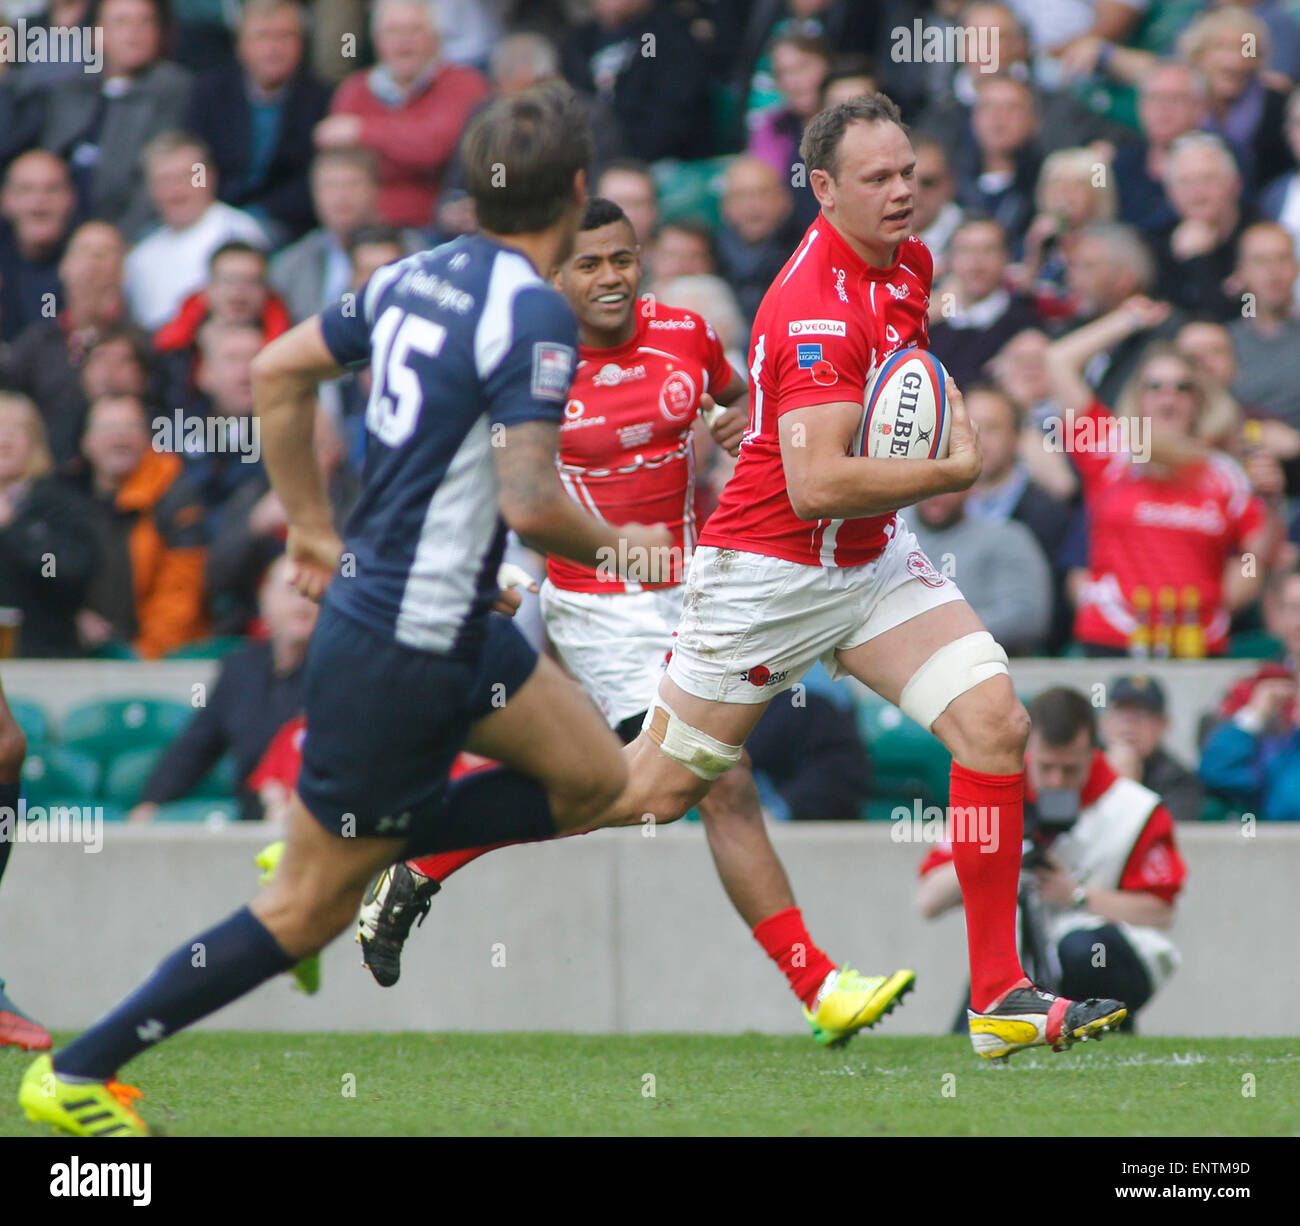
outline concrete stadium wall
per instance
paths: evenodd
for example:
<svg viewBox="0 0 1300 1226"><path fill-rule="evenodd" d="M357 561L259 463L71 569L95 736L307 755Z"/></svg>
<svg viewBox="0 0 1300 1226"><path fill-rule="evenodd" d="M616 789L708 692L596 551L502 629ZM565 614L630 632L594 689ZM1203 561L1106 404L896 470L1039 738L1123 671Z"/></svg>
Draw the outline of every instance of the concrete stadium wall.
<svg viewBox="0 0 1300 1226"><path fill-rule="evenodd" d="M402 982L386 992L372 983L349 936L327 951L321 995L303 999L281 978L204 1024L220 1028L393 1031L550 1029L580 1032L684 1031L797 1033L804 1027L793 997L726 903L699 827L680 822L648 838L638 831L608 831L552 845L509 848L471 866L449 883L410 942ZM269 835L259 828L130 827L110 826L98 855L74 845L17 845L0 896L0 970L17 1000L52 1027L83 1027L136 984L168 952L226 915L254 892L253 856ZM1300 996L1295 957L1296 882L1300 879L1300 828L1259 826L1250 839L1237 827L1206 825L1179 830L1191 874L1174 931L1185 965L1143 1018L1146 1034L1193 1035L1296 1035ZM772 828L814 938L832 955L868 972L907 964L918 972L918 990L887 1023L890 1033L944 1032L965 980L964 925L956 913L927 924L914 911L915 871L922 849L893 843L887 825L844 826L827 823Z"/></svg>

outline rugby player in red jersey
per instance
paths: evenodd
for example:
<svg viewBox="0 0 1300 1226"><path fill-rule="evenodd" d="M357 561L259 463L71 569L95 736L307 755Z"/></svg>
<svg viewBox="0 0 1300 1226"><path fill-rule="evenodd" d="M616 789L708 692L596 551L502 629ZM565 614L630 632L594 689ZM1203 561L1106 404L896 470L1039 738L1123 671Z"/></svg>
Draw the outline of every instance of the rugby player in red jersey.
<svg viewBox="0 0 1300 1226"><path fill-rule="evenodd" d="M823 110L806 127L800 153L821 211L760 305L750 340L751 407L738 464L692 558L673 655L642 734L631 748L629 784L600 824L633 824L646 811L670 821L689 809L734 762L767 703L821 659L835 676L854 676L936 735L953 755L950 789L954 860L965 907L972 989L971 1038L977 1054L996 1059L1037 1044L1063 1048L1122 1021L1126 1008L1116 1000L1073 1001L1038 990L1019 963L1015 926L1023 828L1024 750L1030 721L1011 684L1006 657L951 580L935 570L896 511L930 496L970 487L980 471L979 445L955 384L947 384L952 417L948 457L932 460L859 457L852 452L872 374L887 356L903 346L924 346L933 261L923 242L911 233L916 158L896 105L878 93Z"/></svg>
<svg viewBox="0 0 1300 1226"><path fill-rule="evenodd" d="M548 634L560 657L626 742L637 737L664 671L682 611L682 564L696 544L694 426L702 408L709 414L715 439L735 452L746 417L715 406L742 405L748 385L731 367L711 326L699 315L638 297L642 271L635 232L619 205L600 198L589 200L572 256L554 279L580 321L579 359L560 431L559 470L573 500L601 519L664 523L674 535L674 548L623 581L612 564L596 571L552 555L540 599ZM867 977L831 961L810 938L780 861L769 841L748 763L739 760L700 801L700 813L719 875L734 906L765 950L785 974L819 1043L838 1043L876 1022L913 985L912 971ZM442 881L484 850L441 854L395 866L380 879L362 911L359 935L368 967L384 987L397 982L402 944Z"/></svg>

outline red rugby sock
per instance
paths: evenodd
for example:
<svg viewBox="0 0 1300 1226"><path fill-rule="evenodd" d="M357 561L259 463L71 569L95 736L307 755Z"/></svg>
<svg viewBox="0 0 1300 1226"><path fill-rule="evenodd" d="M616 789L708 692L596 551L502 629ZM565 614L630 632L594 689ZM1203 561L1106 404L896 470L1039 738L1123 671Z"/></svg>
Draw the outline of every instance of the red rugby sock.
<svg viewBox="0 0 1300 1226"><path fill-rule="evenodd" d="M972 1008L982 1012L1025 977L1016 945L1017 897L1023 838L1024 774L991 775L969 769L953 761L950 776L950 811L974 809L984 820L972 824L967 817L960 825L954 813L953 852L965 910L970 967ZM981 843L981 833L996 835Z"/></svg>
<svg viewBox="0 0 1300 1226"><path fill-rule="evenodd" d="M475 848L433 854L424 858L408 860L407 864L414 871L441 883L454 873L480 856L498 848L513 845L509 843L498 843Z"/></svg>
<svg viewBox="0 0 1300 1226"><path fill-rule="evenodd" d="M830 972L836 969L834 964L812 941L798 907L789 907L762 920L753 930L754 937L786 976L794 993L810 1008L822 983Z"/></svg>

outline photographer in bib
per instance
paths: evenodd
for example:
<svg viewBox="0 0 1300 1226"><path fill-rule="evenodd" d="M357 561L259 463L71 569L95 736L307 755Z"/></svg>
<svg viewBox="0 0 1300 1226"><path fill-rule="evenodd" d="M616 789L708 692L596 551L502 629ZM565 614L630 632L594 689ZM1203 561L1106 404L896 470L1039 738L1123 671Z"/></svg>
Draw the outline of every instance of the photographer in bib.
<svg viewBox="0 0 1300 1226"><path fill-rule="evenodd" d="M1027 748L1027 770L1020 912L1020 938L1026 967L1038 983L1069 997L1107 996L1124 1000L1129 1009L1127 1026L1178 967L1181 957L1168 935L1187 870L1175 844L1174 821L1158 794L1115 771L1101 750L1095 711L1085 695L1064 686L1043 691L1028 707L1032 726ZM932 919L960 903L961 895L950 844L941 843L921 862L918 904L924 917ZM965 1030L965 1004L956 1029Z"/></svg>

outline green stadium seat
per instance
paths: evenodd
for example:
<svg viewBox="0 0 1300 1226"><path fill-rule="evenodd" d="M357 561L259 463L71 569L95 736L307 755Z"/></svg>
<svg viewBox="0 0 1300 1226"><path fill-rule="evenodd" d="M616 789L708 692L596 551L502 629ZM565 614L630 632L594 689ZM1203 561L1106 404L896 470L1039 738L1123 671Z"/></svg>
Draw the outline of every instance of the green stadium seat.
<svg viewBox="0 0 1300 1226"><path fill-rule="evenodd" d="M690 161L663 160L655 163L652 168L659 200L659 211L663 219L672 221L693 220L716 228L720 221L720 198L723 174L732 159L728 156Z"/></svg>
<svg viewBox="0 0 1300 1226"><path fill-rule="evenodd" d="M177 701L145 696L90 702L69 710L62 723L61 744L81 751L97 759L104 768L117 756L131 750L160 746L171 740L192 716L191 708Z"/></svg>
<svg viewBox="0 0 1300 1226"><path fill-rule="evenodd" d="M141 792L165 746L155 746L129 750L115 757L106 768L102 792L103 798L110 803L131 807L139 802ZM199 783L190 797L196 799L230 799L235 791L235 769L233 760L227 757L222 759Z"/></svg>
<svg viewBox="0 0 1300 1226"><path fill-rule="evenodd" d="M924 805L947 805L950 755L938 739L905 716L892 704L873 698L859 702L857 709L857 727L867 747L872 766L872 793L877 796L900 797L889 806L901 803L909 807L919 798Z"/></svg>
<svg viewBox="0 0 1300 1226"><path fill-rule="evenodd" d="M1200 821L1224 822L1228 821L1239 822L1244 811L1239 804L1212 794L1207 794L1204 799L1200 817Z"/></svg>
<svg viewBox="0 0 1300 1226"><path fill-rule="evenodd" d="M101 771L99 762L93 757L76 749L47 745L27 754L21 773L22 795L29 805L47 805L52 801L81 805L95 803Z"/></svg>
<svg viewBox="0 0 1300 1226"><path fill-rule="evenodd" d="M239 806L237 801L230 799L193 798L169 802L159 807L156 820L162 821L216 824L238 820Z"/></svg>
<svg viewBox="0 0 1300 1226"><path fill-rule="evenodd" d="M91 658L114 660L137 660L141 658L133 647L123 642L110 641L91 652Z"/></svg>
<svg viewBox="0 0 1300 1226"><path fill-rule="evenodd" d="M247 644L248 640L235 634L204 639L182 645L165 654L163 660L185 660L190 659L213 660L220 659L233 650Z"/></svg>
<svg viewBox="0 0 1300 1226"><path fill-rule="evenodd" d="M8 698L8 705L27 739L29 752L44 745L50 738L51 720L43 708L37 703L28 699Z"/></svg>
<svg viewBox="0 0 1300 1226"><path fill-rule="evenodd" d="M1225 655L1229 658L1242 659L1281 660L1285 653L1284 645L1277 639L1263 630L1248 630L1234 635L1230 638Z"/></svg>

